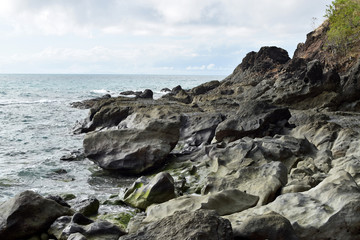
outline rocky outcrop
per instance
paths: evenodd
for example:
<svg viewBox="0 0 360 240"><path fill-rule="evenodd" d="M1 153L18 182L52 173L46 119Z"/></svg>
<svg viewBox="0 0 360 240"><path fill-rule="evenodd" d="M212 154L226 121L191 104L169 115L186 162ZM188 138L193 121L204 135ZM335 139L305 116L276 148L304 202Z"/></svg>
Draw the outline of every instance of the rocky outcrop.
<svg viewBox="0 0 360 240"><path fill-rule="evenodd" d="M131 205L131 206L145 210L149 206L152 204L161 203L165 202L171 199L176 197L175 192L174 180L170 174L165 172L158 173L150 182L144 176L135 181L133 185L125 192L124 197L124 202Z"/></svg>
<svg viewBox="0 0 360 240"><path fill-rule="evenodd" d="M257 196L250 195L236 189L222 191L212 194L198 196L194 195L190 195L184 196L168 201L164 203L150 206L147 210L147 216L144 220L144 222L153 222L164 218L173 215L177 211L183 210L186 211L195 211L201 209L215 210L220 216L242 211L249 208L255 206L259 199Z"/></svg>
<svg viewBox="0 0 360 240"><path fill-rule="evenodd" d="M26 191L17 195L13 198L5 202L0 204L0 239L23 239L28 238L35 234L45 232L48 228L58 217L73 214L73 212L70 208L62 206L55 201L46 199L34 192L30 191Z"/></svg>
<svg viewBox="0 0 360 240"><path fill-rule="evenodd" d="M148 240L152 239L156 240L169 239L176 240L191 239L198 240L202 239L217 240L231 240L233 237L230 223L226 220L219 217L215 212L206 210L199 210L194 212L180 211L177 212L173 215L145 226L136 232L120 237L120 240Z"/></svg>
<svg viewBox="0 0 360 240"><path fill-rule="evenodd" d="M148 123L144 129L116 129L91 133L85 136L84 141L84 150L85 156L92 160L104 169L113 170L121 173L136 174L141 173L155 167L160 164L163 163L170 152L175 146L179 138L179 123L174 121L165 121L155 120Z"/></svg>

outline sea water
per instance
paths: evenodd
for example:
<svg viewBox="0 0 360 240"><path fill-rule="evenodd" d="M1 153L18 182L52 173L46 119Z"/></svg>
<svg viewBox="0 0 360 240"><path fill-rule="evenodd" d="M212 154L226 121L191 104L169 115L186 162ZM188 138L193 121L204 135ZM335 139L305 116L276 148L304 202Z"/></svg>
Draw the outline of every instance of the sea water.
<svg viewBox="0 0 360 240"><path fill-rule="evenodd" d="M183 88L190 88L211 80L221 80L225 76L181 76L149 75L44 75L30 74L26 75L14 74L1 74L0 79L0 201L7 200L16 194L26 190L32 190L44 195L59 195L65 193L69 193L79 196L87 196L94 195L101 199L111 194L117 194L122 188L131 184L134 179L106 173L89 160L73 161L60 161L61 157L81 148L84 135L72 135L72 129L76 121L84 119L88 115L88 110L82 110L71 108L70 103L109 94L117 97L121 91L152 89L156 98L160 97L162 88L172 88L180 84Z"/></svg>

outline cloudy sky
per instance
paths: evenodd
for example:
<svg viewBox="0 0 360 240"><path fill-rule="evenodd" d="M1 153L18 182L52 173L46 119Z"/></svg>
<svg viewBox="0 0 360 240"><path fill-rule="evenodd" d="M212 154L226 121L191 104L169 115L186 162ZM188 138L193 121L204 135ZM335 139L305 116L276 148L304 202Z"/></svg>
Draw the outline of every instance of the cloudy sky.
<svg viewBox="0 0 360 240"><path fill-rule="evenodd" d="M326 7L332 0L169 0L0 0L0 73L92 73L149 74L190 74L227 75L239 64L247 52L256 51L262 46L278 46L287 50L291 56L298 43L305 41L306 33L311 31L322 22Z"/></svg>

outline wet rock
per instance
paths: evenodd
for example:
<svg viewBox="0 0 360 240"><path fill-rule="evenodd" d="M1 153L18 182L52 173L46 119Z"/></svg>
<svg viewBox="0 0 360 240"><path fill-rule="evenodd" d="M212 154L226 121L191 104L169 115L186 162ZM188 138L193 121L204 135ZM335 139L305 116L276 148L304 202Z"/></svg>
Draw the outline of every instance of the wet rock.
<svg viewBox="0 0 360 240"><path fill-rule="evenodd" d="M122 95L126 96L133 95L138 96L143 93L141 92L143 91L134 91L128 90L130 91L124 91L119 93Z"/></svg>
<svg viewBox="0 0 360 240"><path fill-rule="evenodd" d="M171 89L167 88L163 88L159 91L164 92L171 92Z"/></svg>
<svg viewBox="0 0 360 240"><path fill-rule="evenodd" d="M60 216L70 215L74 212L67 207L64 207L52 200L46 199L34 192L30 191L26 191L17 195L13 198L5 202L0 204L0 239L22 239L47 230L50 225Z"/></svg>
<svg viewBox="0 0 360 240"><path fill-rule="evenodd" d="M177 212L173 215L156 222L147 225L135 232L121 237L119 240L156 240L169 239L176 240L191 239L198 240L202 239L215 240L229 240L233 239L232 229L229 221L220 218L214 211L203 210L199 210L194 212L180 211Z"/></svg>
<svg viewBox="0 0 360 240"><path fill-rule="evenodd" d="M101 97L88 100L85 100L81 102L75 102L71 103L71 106L75 108L82 109L89 109L91 108L99 102L103 100L110 99L111 97L111 95L109 94L105 94L105 95Z"/></svg>
<svg viewBox="0 0 360 240"><path fill-rule="evenodd" d="M122 230L113 224L109 222L100 220L93 221L78 213L71 218L59 218L53 223L49 229L49 234L54 235L57 239L62 240L70 239L72 238L102 240L100 239L113 240L117 240L121 236L125 234Z"/></svg>
<svg viewBox="0 0 360 240"><path fill-rule="evenodd" d="M72 208L76 210L76 212L82 213L84 215L89 217L90 216L95 215L99 212L98 211L100 204L99 200L98 200L94 197L90 197L90 198L79 201L74 204L73 204Z"/></svg>
<svg viewBox="0 0 360 240"><path fill-rule="evenodd" d="M110 130L87 134L84 139L83 143L85 155L96 163L102 168L128 174L138 174L150 169L157 167L163 163L170 152L175 146L179 138L179 123L173 121L153 120L146 125L145 129L128 129Z"/></svg>
<svg viewBox="0 0 360 240"><path fill-rule="evenodd" d="M61 198L63 197L50 195L45 198L51 200L52 200L65 207L70 207L68 208L72 207L63 199Z"/></svg>
<svg viewBox="0 0 360 240"><path fill-rule="evenodd" d="M147 99L152 99L153 97L153 91L149 89L145 89L142 93L137 96L137 97Z"/></svg>
<svg viewBox="0 0 360 240"><path fill-rule="evenodd" d="M176 197L175 193L174 180L170 174L165 172L161 172L148 182L144 177L138 179L134 183L126 192L124 196L124 202L136 208L145 209L152 204L165 202L171 199Z"/></svg>
<svg viewBox="0 0 360 240"><path fill-rule="evenodd" d="M64 155L59 159L62 161L79 161L84 159L85 158L84 154L82 150L75 150L71 152L71 153Z"/></svg>

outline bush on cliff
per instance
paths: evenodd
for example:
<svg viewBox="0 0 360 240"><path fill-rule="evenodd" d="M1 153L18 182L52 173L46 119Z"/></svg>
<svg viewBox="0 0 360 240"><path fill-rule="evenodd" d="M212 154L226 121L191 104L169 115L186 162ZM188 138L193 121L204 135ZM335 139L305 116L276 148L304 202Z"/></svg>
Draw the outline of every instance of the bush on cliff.
<svg viewBox="0 0 360 240"><path fill-rule="evenodd" d="M356 42L359 41L360 35L360 0L334 0L331 5L328 5L327 7L325 16L328 17L330 24L330 28L327 34L327 48L331 49L334 53L346 55Z"/></svg>

